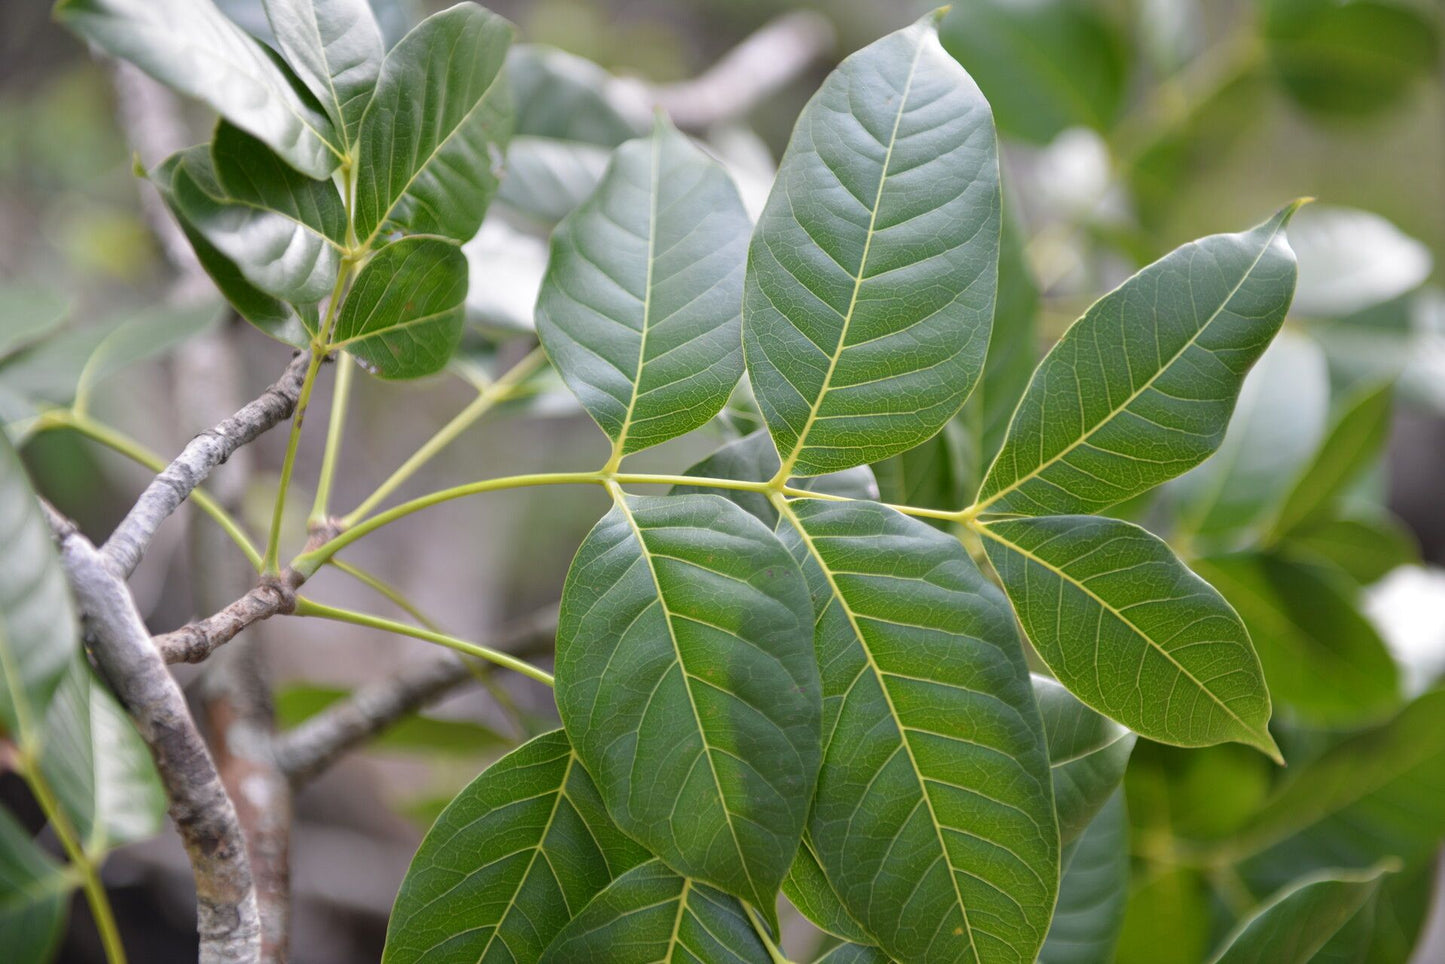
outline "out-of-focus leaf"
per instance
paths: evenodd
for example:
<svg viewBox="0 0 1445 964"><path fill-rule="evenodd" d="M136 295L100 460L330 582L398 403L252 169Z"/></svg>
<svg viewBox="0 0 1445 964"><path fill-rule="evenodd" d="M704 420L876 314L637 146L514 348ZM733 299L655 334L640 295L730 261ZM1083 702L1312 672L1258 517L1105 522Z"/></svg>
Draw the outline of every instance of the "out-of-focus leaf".
<svg viewBox="0 0 1445 964"><path fill-rule="evenodd" d="M1340 318L1309 318L1304 322L1310 334L1318 340L1328 355L1332 373L1345 383L1393 380L1400 400L1436 413L1445 412L1445 291L1428 284L1410 294Z"/></svg>
<svg viewBox="0 0 1445 964"><path fill-rule="evenodd" d="M650 138L631 141L616 151L595 194L553 232L548 267L537 303L537 330L549 357L595 421L611 439L616 457L632 454L702 426L723 407L743 371L739 316L749 223L735 187L721 167L678 131L661 119Z"/></svg>
<svg viewBox="0 0 1445 964"><path fill-rule="evenodd" d="M1233 744L1186 750L1142 740L1134 750L1125 778L1130 815L1141 836L1153 839L1172 837L1191 840L1217 840L1228 836L1253 817L1270 791L1273 766L1252 750Z"/></svg>
<svg viewBox="0 0 1445 964"><path fill-rule="evenodd" d="M881 460L929 440L958 412L982 371L994 307L1000 209L996 144L988 104L964 70L939 45L934 14L851 55L831 74L800 115L771 194L751 240L743 311L743 339L753 391L790 475L813 476Z"/></svg>
<svg viewBox="0 0 1445 964"><path fill-rule="evenodd" d="M1211 959L1211 964L1307 964L1312 961L1359 961L1370 936L1368 927L1350 926L1362 914L1368 916L1386 870L1375 869L1361 872L1329 870L1294 883L1269 899L1262 907L1242 923L1226 938L1223 946Z"/></svg>
<svg viewBox="0 0 1445 964"><path fill-rule="evenodd" d="M1237 407L1216 455L1172 484L1169 491L1176 501L1181 530L1191 536L1222 540L1246 541L1251 529L1263 526L1289 490L1298 473L1317 450L1325 434L1329 407L1329 377L1324 354L1309 338L1286 332L1269 348L1244 383Z"/></svg>
<svg viewBox="0 0 1445 964"><path fill-rule="evenodd" d="M878 482L879 496L883 501L893 504L948 510L956 510L967 502L967 482L964 477L968 458L964 451L968 446L966 429L956 420L949 423L934 437L914 448L874 464L871 468ZM939 521L940 528L949 523Z"/></svg>
<svg viewBox="0 0 1445 964"><path fill-rule="evenodd" d="M52 960L62 934L74 880L35 843L8 811L0 807L0 946L4 947L6 959L14 964L45 964Z"/></svg>
<svg viewBox="0 0 1445 964"><path fill-rule="evenodd" d="M776 474L780 463L770 436L765 430L759 430L727 444L685 471L685 475L752 482L766 482ZM878 499L879 485L868 466L858 466L838 473L798 480L797 487L805 490L857 499ZM670 494L710 493L732 501L772 529L777 524L778 512L764 493L712 487L676 485Z"/></svg>
<svg viewBox="0 0 1445 964"><path fill-rule="evenodd" d="M164 353L218 324L220 319L216 304L210 300L182 307L167 307L147 309L107 321L106 326L110 330L90 354L76 380L74 395L77 405L83 406L100 383L118 372Z"/></svg>
<svg viewBox="0 0 1445 964"><path fill-rule="evenodd" d="M1051 350L1036 370L978 494L979 510L1033 514L1059 514L1097 511L1142 493L1200 463L1219 447L1245 376L1282 325L1294 284L1294 258L1283 233L1297 203L1247 233L1214 235L1184 246L1138 273L1089 309Z"/></svg>
<svg viewBox="0 0 1445 964"><path fill-rule="evenodd" d="M391 727L368 743L369 748L379 750L424 751L463 755L476 755L507 745L510 741L490 727L476 722L425 716L410 716ZM348 690L306 684L283 687L274 695L278 727L291 728L348 695Z"/></svg>
<svg viewBox="0 0 1445 964"><path fill-rule="evenodd" d="M69 307L68 302L59 292L21 284L7 283L0 287L0 360L42 339L65 322Z"/></svg>
<svg viewBox="0 0 1445 964"><path fill-rule="evenodd" d="M516 135L576 142L610 148L648 132L650 110L640 89L631 88L593 63L575 55L550 47L522 43L514 47L507 56L507 72L516 105Z"/></svg>
<svg viewBox="0 0 1445 964"><path fill-rule="evenodd" d="M452 801L423 840L401 886L389 922L383 964L460 964L481 961L535 961L576 912L617 878L649 857L645 850L622 834L609 820L596 789L560 730L534 738L491 766Z"/></svg>
<svg viewBox="0 0 1445 964"><path fill-rule="evenodd" d="M540 958L539 964L572 964L583 961L647 961L659 964L760 964L771 959L738 900L693 879L677 875L660 860L651 860L621 876L589 902L562 930Z"/></svg>
<svg viewBox="0 0 1445 964"><path fill-rule="evenodd" d="M1439 17L1428 5L1390 0L1265 0L1264 7L1264 33L1269 58L1283 87L1303 108L1326 115L1361 115L1376 112L1400 101L1412 86L1430 75L1439 58Z"/></svg>
<svg viewBox="0 0 1445 964"><path fill-rule="evenodd" d="M173 89L208 103L233 124L259 138L302 174L319 179L328 177L344 156L340 138L325 114L300 92L278 60L273 59L266 48L224 16L210 0L61 0L54 11L59 21L112 55L132 62Z"/></svg>
<svg viewBox="0 0 1445 964"><path fill-rule="evenodd" d="M1094 964L1111 960L1129 897L1129 825L1122 790L1116 789L1078 837L1061 854L1061 875L1059 896L1048 935L1038 958L1040 964Z"/></svg>
<svg viewBox="0 0 1445 964"><path fill-rule="evenodd" d="M1290 534L1280 548L1285 554L1325 562L1340 569L1361 585L1371 585L1399 566L1419 563L1420 550L1413 534L1403 523L1389 515L1369 518L1348 517L1324 520Z"/></svg>
<svg viewBox="0 0 1445 964"><path fill-rule="evenodd" d="M376 253L356 277L336 320L330 347L348 351L370 372L385 378L416 378L442 370L455 351L464 325L464 303L468 282L468 264L458 245L432 237L406 237L387 245Z"/></svg>
<svg viewBox="0 0 1445 964"><path fill-rule="evenodd" d="M1299 276L1293 310L1298 315L1338 318L1387 302L1416 288L1430 276L1433 261L1429 249L1419 241L1404 234L1389 221L1371 212L1347 208L1312 205L1301 212L1290 228L1290 239L1299 259Z"/></svg>
<svg viewBox="0 0 1445 964"><path fill-rule="evenodd" d="M1242 829L1235 849L1251 855L1240 866L1248 882L1263 890L1276 889L1302 873L1329 868L1363 868L1393 856L1409 865L1435 852L1445 831L1445 809L1438 805L1445 792L1445 690L1432 690L1406 706L1394 720L1344 741L1318 759L1294 771L1251 822Z"/></svg>
<svg viewBox="0 0 1445 964"><path fill-rule="evenodd" d="M1116 964L1197 964L1203 959L1208 947L1210 923L1207 890L1197 871L1187 868L1157 869L1149 876L1135 883L1129 896L1115 954Z"/></svg>
<svg viewBox="0 0 1445 964"><path fill-rule="evenodd" d="M381 34L368 0L263 0L263 6L279 47L306 86L327 111L344 150L349 150L355 139L362 115L374 88L384 54Z"/></svg>
<svg viewBox="0 0 1445 964"><path fill-rule="evenodd" d="M1032 644L1060 682L1085 703L1148 738L1175 745L1196 747L1237 740L1276 758L1279 754L1267 727L1272 709L1263 674L1244 625L1218 592L1189 570L1162 541L1139 527L1116 520L1083 515L998 520L980 528L987 553Z"/></svg>
<svg viewBox="0 0 1445 964"><path fill-rule="evenodd" d="M1355 605L1356 590L1347 579L1329 570L1269 554L1242 553L1196 560L1194 569L1221 592L1242 618L1257 651L1271 695L1303 719L1317 724L1340 725L1377 720L1399 704L1399 683L1396 665L1380 636Z"/></svg>
<svg viewBox="0 0 1445 964"><path fill-rule="evenodd" d="M971 0L954 4L939 29L945 47L969 70L988 98L1001 131L1042 144L1071 126L1087 126L1103 132L1112 127L1124 102L1130 55L1122 32L1096 4L1072 0Z"/></svg>
<svg viewBox="0 0 1445 964"><path fill-rule="evenodd" d="M1409 565L1396 568L1366 592L1364 606L1366 612L1385 640L1400 667L1407 695L1414 696L1424 692L1445 676L1445 604L1445 569L1421 565Z"/></svg>
<svg viewBox="0 0 1445 964"><path fill-rule="evenodd" d="M1433 862L1426 861L1385 878L1376 897L1369 946L1363 958L1356 958L1364 964L1393 964L1411 959L1411 953L1423 931L1434 897L1436 868Z"/></svg>
<svg viewBox="0 0 1445 964"><path fill-rule="evenodd" d="M365 241L392 230L436 234L464 243L475 234L498 185L507 140L512 131L512 112L503 65L514 32L509 22L477 5L464 2L425 19L386 55L372 98L361 121L357 147L361 176L357 183L354 216L356 234Z"/></svg>
<svg viewBox="0 0 1445 964"><path fill-rule="evenodd" d="M588 198L601 180L607 165L609 152L604 148L581 142L570 142L538 137L514 136L508 146L506 175L500 185L497 199L542 227L554 226Z"/></svg>
<svg viewBox="0 0 1445 964"><path fill-rule="evenodd" d="M1054 680L1035 674L1032 681L1047 739L1061 844L1070 844L1091 823L1120 783L1135 743L1135 736L1131 731L1088 708Z"/></svg>
<svg viewBox="0 0 1445 964"><path fill-rule="evenodd" d="M495 334L499 339L535 330L534 311L547 264L547 246L543 240L518 231L499 218L488 218L482 225L476 236L462 247L470 268L466 308L468 321L485 334Z"/></svg>

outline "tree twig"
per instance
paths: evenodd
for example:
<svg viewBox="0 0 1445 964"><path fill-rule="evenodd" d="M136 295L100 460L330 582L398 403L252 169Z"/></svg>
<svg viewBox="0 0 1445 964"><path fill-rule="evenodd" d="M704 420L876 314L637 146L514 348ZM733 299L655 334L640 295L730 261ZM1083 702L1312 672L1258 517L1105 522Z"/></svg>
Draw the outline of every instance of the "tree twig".
<svg viewBox="0 0 1445 964"><path fill-rule="evenodd" d="M292 415L310 359L308 353L302 352L293 359L279 379L258 397L215 426L192 439L174 461L152 481L101 550L112 572L129 577L160 525L212 471L238 449Z"/></svg>
<svg viewBox="0 0 1445 964"><path fill-rule="evenodd" d="M742 41L705 72L692 79L656 88L653 93L658 103L681 129L699 130L743 115L797 77L832 48L836 34L827 18L813 11L798 11L778 17Z"/></svg>
<svg viewBox="0 0 1445 964"><path fill-rule="evenodd" d="M249 626L274 615L292 613L296 606L296 591L302 578L292 570L286 570L278 578L264 577L262 582L242 596L213 615L190 623L174 631L156 636L153 642L165 663L201 663L218 648L233 639Z"/></svg>
<svg viewBox="0 0 1445 964"><path fill-rule="evenodd" d="M47 505L46 511L58 543L62 561L93 640L93 652L98 668L128 713L152 754L169 801L168 811L177 828L191 862L197 893L201 964L249 964L257 959L260 946L260 921L249 861L237 814L179 688L162 661L126 586L100 553L70 522Z"/></svg>
<svg viewBox="0 0 1445 964"><path fill-rule="evenodd" d="M462 683L476 679L478 673L490 671L451 653L357 690L352 696L331 706L275 739L275 762L297 788L319 775L340 757L418 709L433 702ZM558 614L555 606L540 610L503 631L489 646L521 656L547 650L553 642Z"/></svg>

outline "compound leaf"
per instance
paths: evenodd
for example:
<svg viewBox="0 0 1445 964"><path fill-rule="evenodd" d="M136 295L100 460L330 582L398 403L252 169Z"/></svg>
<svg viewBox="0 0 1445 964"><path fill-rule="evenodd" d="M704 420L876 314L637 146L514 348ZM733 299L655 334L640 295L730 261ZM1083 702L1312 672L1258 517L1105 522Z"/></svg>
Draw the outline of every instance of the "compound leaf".
<svg viewBox="0 0 1445 964"><path fill-rule="evenodd" d="M550 357L583 406L613 442L619 458L700 427L720 411L743 371L739 313L749 220L736 189L725 171L680 133L661 120L650 138L629 141L616 151L596 192L552 233L550 262L537 303L537 331Z"/></svg>
<svg viewBox="0 0 1445 964"><path fill-rule="evenodd" d="M1083 702L1151 740L1183 746L1202 746L1228 741L1244 742L1278 759L1278 751L1269 733L1270 701L1260 666L1243 624L1221 595L1187 568L1162 541L1133 524L1106 518L1068 516L1001 520L980 527L986 551L1034 647L1059 681Z"/></svg>
<svg viewBox="0 0 1445 964"><path fill-rule="evenodd" d="M875 503L803 500L787 503L781 534L805 570L817 613L814 644L824 677L824 760L807 836L833 889L872 941L898 960L929 962L1032 960L1043 940L1055 894L1058 846L1044 735L1013 622L999 593L979 573L956 538Z"/></svg>
<svg viewBox="0 0 1445 964"><path fill-rule="evenodd" d="M560 730L533 739L496 762L463 790L441 814L418 849L399 892L391 915L383 961L387 964L537 960L551 940L590 900L625 872L649 859L648 853L613 826L596 789Z"/></svg>
<svg viewBox="0 0 1445 964"><path fill-rule="evenodd" d="M1041 362L1012 420L1000 452L987 473L976 503L980 510L1036 515L1093 512L1133 497L1203 461L1220 444L1245 375L1281 327L1293 289L1297 269L1283 232L1296 203L1249 232L1211 236L1184 246L1135 275L1088 310Z"/></svg>
<svg viewBox="0 0 1445 964"><path fill-rule="evenodd" d="M562 596L557 640L556 699L564 725L616 824L680 871L742 897L760 909L770 909L800 840L819 765L819 687L810 634L811 608L802 574L772 532L731 502L707 495L640 497L622 495L585 539L568 573Z"/></svg>
<svg viewBox="0 0 1445 964"><path fill-rule="evenodd" d="M994 306L1001 210L996 143L988 105L965 71L939 45L934 15L850 55L829 77L801 114L751 243L743 310L744 349L755 395L789 475L811 476L882 460L930 439L959 410L982 371Z"/></svg>

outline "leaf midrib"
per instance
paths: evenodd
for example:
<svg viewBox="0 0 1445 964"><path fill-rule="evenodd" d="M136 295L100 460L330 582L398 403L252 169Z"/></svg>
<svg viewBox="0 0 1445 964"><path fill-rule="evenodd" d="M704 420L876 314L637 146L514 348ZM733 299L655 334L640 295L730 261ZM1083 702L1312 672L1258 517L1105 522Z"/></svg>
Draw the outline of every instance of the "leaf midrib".
<svg viewBox="0 0 1445 964"><path fill-rule="evenodd" d="M619 460L625 453L625 448L639 396L639 390L647 357L646 352L651 320L650 316L652 301L658 214L661 185L661 141L660 132L654 132L651 145L648 235L641 328L635 374L631 381L631 394L613 450L613 458Z"/></svg>
<svg viewBox="0 0 1445 964"><path fill-rule="evenodd" d="M1113 408L1078 438L1026 474L1019 477L975 506L975 513L981 513L1010 493L1020 488L1088 442L1090 438L1124 412L1187 352L1217 320L1255 271L1285 224L1282 219L1274 228L1247 269L1242 274L1239 280L1205 321L1168 360L1163 363L1141 386L1130 393L1121 404ZM1008 447L1006 443L1000 450L985 477L985 486ZM1027 391L1019 406L1021 412Z"/></svg>
<svg viewBox="0 0 1445 964"><path fill-rule="evenodd" d="M943 837L943 827L938 819L930 794L907 735L910 728L903 723L894 703L883 672L876 663L855 614L837 584L830 566L824 559L795 511L787 499L779 497L773 500L780 513L786 515L822 571L832 593L847 617L854 635L883 696L889 715L898 731L899 741L909 758L910 770L916 777L920 794L928 810L930 823L934 830L962 918L975 964L982 964L966 906L957 879L957 873ZM860 923L860 928L877 942L877 936Z"/></svg>

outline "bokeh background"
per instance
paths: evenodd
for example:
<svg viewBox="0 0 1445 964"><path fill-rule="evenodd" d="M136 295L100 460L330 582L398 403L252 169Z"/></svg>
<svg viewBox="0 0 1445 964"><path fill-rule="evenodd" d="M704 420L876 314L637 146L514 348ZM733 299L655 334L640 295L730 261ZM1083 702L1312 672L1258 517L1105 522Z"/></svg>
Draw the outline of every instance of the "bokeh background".
<svg viewBox="0 0 1445 964"><path fill-rule="evenodd" d="M1439 0L956 0L971 17L955 48L993 103L1005 145L1007 197L1040 293L1041 332L1054 337L1092 301L1140 265L1199 235L1251 226L1296 196L1318 197L1290 230L1301 257L1301 286L1289 327L1320 344L1335 381L1398 376L1401 386L1385 468L1369 484L1420 540L1422 559L1374 587L1366 606L1417 680L1435 678L1445 657L1445 524L1445 76ZM203 141L211 119L188 103L164 130L127 114L113 71L50 21L48 0L0 2L0 330L41 313L66 317L62 338L0 356L0 410L10 422L43 402L67 403L81 382L92 411L164 454L217 418L215 381L248 398L280 372L288 351L176 286L176 258L153 228L150 188L133 174L133 155L155 164L155 143ZM421 833L450 796L515 739L552 726L547 693L520 683L458 694L381 745L342 764L299 799L294 861L297 902L293 959L303 964L377 960L389 905ZM788 14L801 66L783 87L699 132L732 164L751 199L761 199L799 108L838 58L925 13L931 5L910 0L493 0L529 43L556 46L602 65L632 98L678 91L764 25ZM402 530L360 545L354 560L397 585L448 630L474 639L557 597L570 554L605 505L600 493L546 490L452 503L409 519ZM544 389L476 426L407 485L408 494L491 475L598 465L606 452L600 433L566 398ZM261 627L283 723L419 658L425 645L319 621L290 620ZM465 380L441 376L418 384L359 380L334 502L354 506L405 455L473 397ZM194 960L190 882L179 846L165 837L118 853L105 872L136 961ZM148 474L73 433L49 432L31 439L24 453L42 491L95 535L109 531ZM186 526L171 524L137 576L137 594L157 632L179 625L206 606L188 563ZM540 240L516 240L511 263L473 278L477 318L491 325L525 313ZM272 433L243 467L222 470L215 485L256 526L265 517L284 439ZM639 470L679 471L718 443L706 431L638 457ZM243 364L208 372L205 354L170 351L201 329L228 340ZM438 4L413 0L372 0L392 40ZM315 581L318 597L376 611L386 608L363 587L329 573ZM297 478L314 480L325 421L325 399L313 410ZM62 960L100 961L80 902ZM242 25L265 33L259 0L221 2ZM1291 431L1288 399L1263 418ZM26 806L12 777L0 777L6 803ZM310 495L301 484L292 532L300 532ZM1438 939L1417 960L1445 960Z"/></svg>

